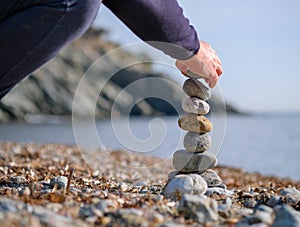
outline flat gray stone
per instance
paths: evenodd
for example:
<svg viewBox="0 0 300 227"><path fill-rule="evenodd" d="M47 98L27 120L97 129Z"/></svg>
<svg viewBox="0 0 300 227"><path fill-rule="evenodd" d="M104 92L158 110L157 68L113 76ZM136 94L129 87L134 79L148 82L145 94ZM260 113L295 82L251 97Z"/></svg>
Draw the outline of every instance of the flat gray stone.
<svg viewBox="0 0 300 227"><path fill-rule="evenodd" d="M211 145L211 138L209 134L207 133L202 134L191 132L189 132L185 135L183 143L185 148L188 152L203 152L209 149Z"/></svg>
<svg viewBox="0 0 300 227"><path fill-rule="evenodd" d="M196 174L180 174L178 175L173 176L175 177L170 178L164 190L164 196L169 199L176 200L185 194L204 194L207 189L207 185L203 178L200 175Z"/></svg>
<svg viewBox="0 0 300 227"><path fill-rule="evenodd" d="M193 172L197 172L201 173L208 169L210 169L214 168L217 164L217 160L216 156L212 153L208 152L200 153L192 153L188 152L185 150L179 150L173 153L173 165L176 170L187 173Z"/></svg>
<svg viewBox="0 0 300 227"><path fill-rule="evenodd" d="M217 187L222 184L222 181L218 174L213 170L211 169L207 169L207 170L200 174L200 175L206 182L209 188L210 187Z"/></svg>
<svg viewBox="0 0 300 227"><path fill-rule="evenodd" d="M200 99L195 97L191 97L187 99L185 99L182 103L182 108L184 111L188 113L192 113L201 115L205 115L209 112L210 108L209 104L203 100Z"/></svg>
<svg viewBox="0 0 300 227"><path fill-rule="evenodd" d="M191 218L198 222L198 223L205 224L213 222L218 221L218 213L217 202L214 200L202 195L195 195L185 194L180 201L178 208L179 212L184 214L186 217Z"/></svg>

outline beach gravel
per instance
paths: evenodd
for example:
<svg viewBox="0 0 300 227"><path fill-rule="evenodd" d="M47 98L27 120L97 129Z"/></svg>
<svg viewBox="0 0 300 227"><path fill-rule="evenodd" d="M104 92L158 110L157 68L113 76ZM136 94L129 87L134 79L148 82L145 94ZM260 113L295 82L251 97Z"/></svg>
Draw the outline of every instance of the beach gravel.
<svg viewBox="0 0 300 227"><path fill-rule="evenodd" d="M205 195L184 193L174 200L167 198L163 193L168 181L168 173L173 169L171 160L152 157L120 150L108 151L97 150L90 158L97 161L94 166L88 165L77 147L60 144L47 144L43 145L1 142L0 147L0 226L31 226L35 227L46 226L208 226L271 226L299 226L300 222L299 208L299 194L300 182L271 176L265 176L258 173L248 173L238 168L219 166L213 168L228 188L212 187L207 189ZM181 177L182 172L172 172L171 179ZM195 173L195 181L199 178L199 174Z"/></svg>

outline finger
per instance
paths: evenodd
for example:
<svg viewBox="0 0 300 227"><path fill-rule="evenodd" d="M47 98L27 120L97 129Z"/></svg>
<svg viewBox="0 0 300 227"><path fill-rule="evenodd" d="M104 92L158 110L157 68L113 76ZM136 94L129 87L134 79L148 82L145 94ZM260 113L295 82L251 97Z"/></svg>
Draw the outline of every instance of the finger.
<svg viewBox="0 0 300 227"><path fill-rule="evenodd" d="M175 66L185 75L186 75L188 70L188 67L184 64L177 60L176 59Z"/></svg>
<svg viewBox="0 0 300 227"><path fill-rule="evenodd" d="M216 54L215 57L212 59L219 64L223 65L222 64L222 63L218 56Z"/></svg>
<svg viewBox="0 0 300 227"><path fill-rule="evenodd" d="M218 81L218 77L217 73L215 73L211 76L211 80L209 82L209 86L210 88L214 88L216 85Z"/></svg>

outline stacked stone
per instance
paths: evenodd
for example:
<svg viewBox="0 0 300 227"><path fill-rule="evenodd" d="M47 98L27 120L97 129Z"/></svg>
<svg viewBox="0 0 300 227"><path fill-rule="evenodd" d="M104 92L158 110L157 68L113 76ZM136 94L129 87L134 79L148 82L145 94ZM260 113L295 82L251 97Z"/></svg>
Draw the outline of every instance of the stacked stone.
<svg viewBox="0 0 300 227"><path fill-rule="evenodd" d="M191 77L186 80L182 88L189 97L189 98L183 101L182 106L183 110L187 113L184 116L180 117L178 121L179 127L187 132L184 138L184 149L176 151L173 155L173 165L176 170L171 172L168 177L168 182L165 188L165 196L172 199L177 199L179 194L204 194L208 187L219 187L226 188L221 179L213 169L217 164L217 159L215 155L208 151L211 145L211 138L209 133L212 129L212 123L204 116L210 111L210 105L206 102L211 96L211 92L202 82L189 75Z"/></svg>

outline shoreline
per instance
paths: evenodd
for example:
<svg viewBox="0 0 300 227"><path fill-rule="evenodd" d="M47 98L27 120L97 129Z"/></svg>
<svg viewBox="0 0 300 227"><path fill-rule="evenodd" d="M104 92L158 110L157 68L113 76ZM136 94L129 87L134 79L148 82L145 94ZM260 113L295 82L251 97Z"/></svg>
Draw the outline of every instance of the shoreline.
<svg viewBox="0 0 300 227"><path fill-rule="evenodd" d="M162 192L167 180L167 174L173 169L170 160L165 161L161 164L162 159L123 151L101 152L91 158L99 160L99 165L92 169L87 165L76 147L60 144L46 144L42 145L18 143L8 143L0 142L0 223L8 223L12 226L19 226L25 216L30 224L52 224L57 227L62 224L78 226L91 226L95 225L110 226L117 223L121 226L139 226L142 222L147 226L160 226L164 224L188 225L199 225L199 220L192 215L182 212L178 208L180 202L165 199ZM223 166L218 166L215 170L220 175L228 190L233 192L232 196L221 195L215 192L207 196L207 200L214 200L217 204L217 215L218 219L205 224L218 224L222 226L229 226L247 221L254 213L258 206L267 206L271 208L271 199L276 196L281 196L280 204L287 204L297 210L298 199L286 200L285 196L281 195L282 191L289 187L300 189L300 182L277 177L267 176L257 173L248 173L242 169ZM61 178L66 181L61 185L53 183L53 179ZM269 220L276 221L277 213L275 207ZM153 166L145 168L123 168L126 166ZM56 221L48 217L55 217Z"/></svg>

